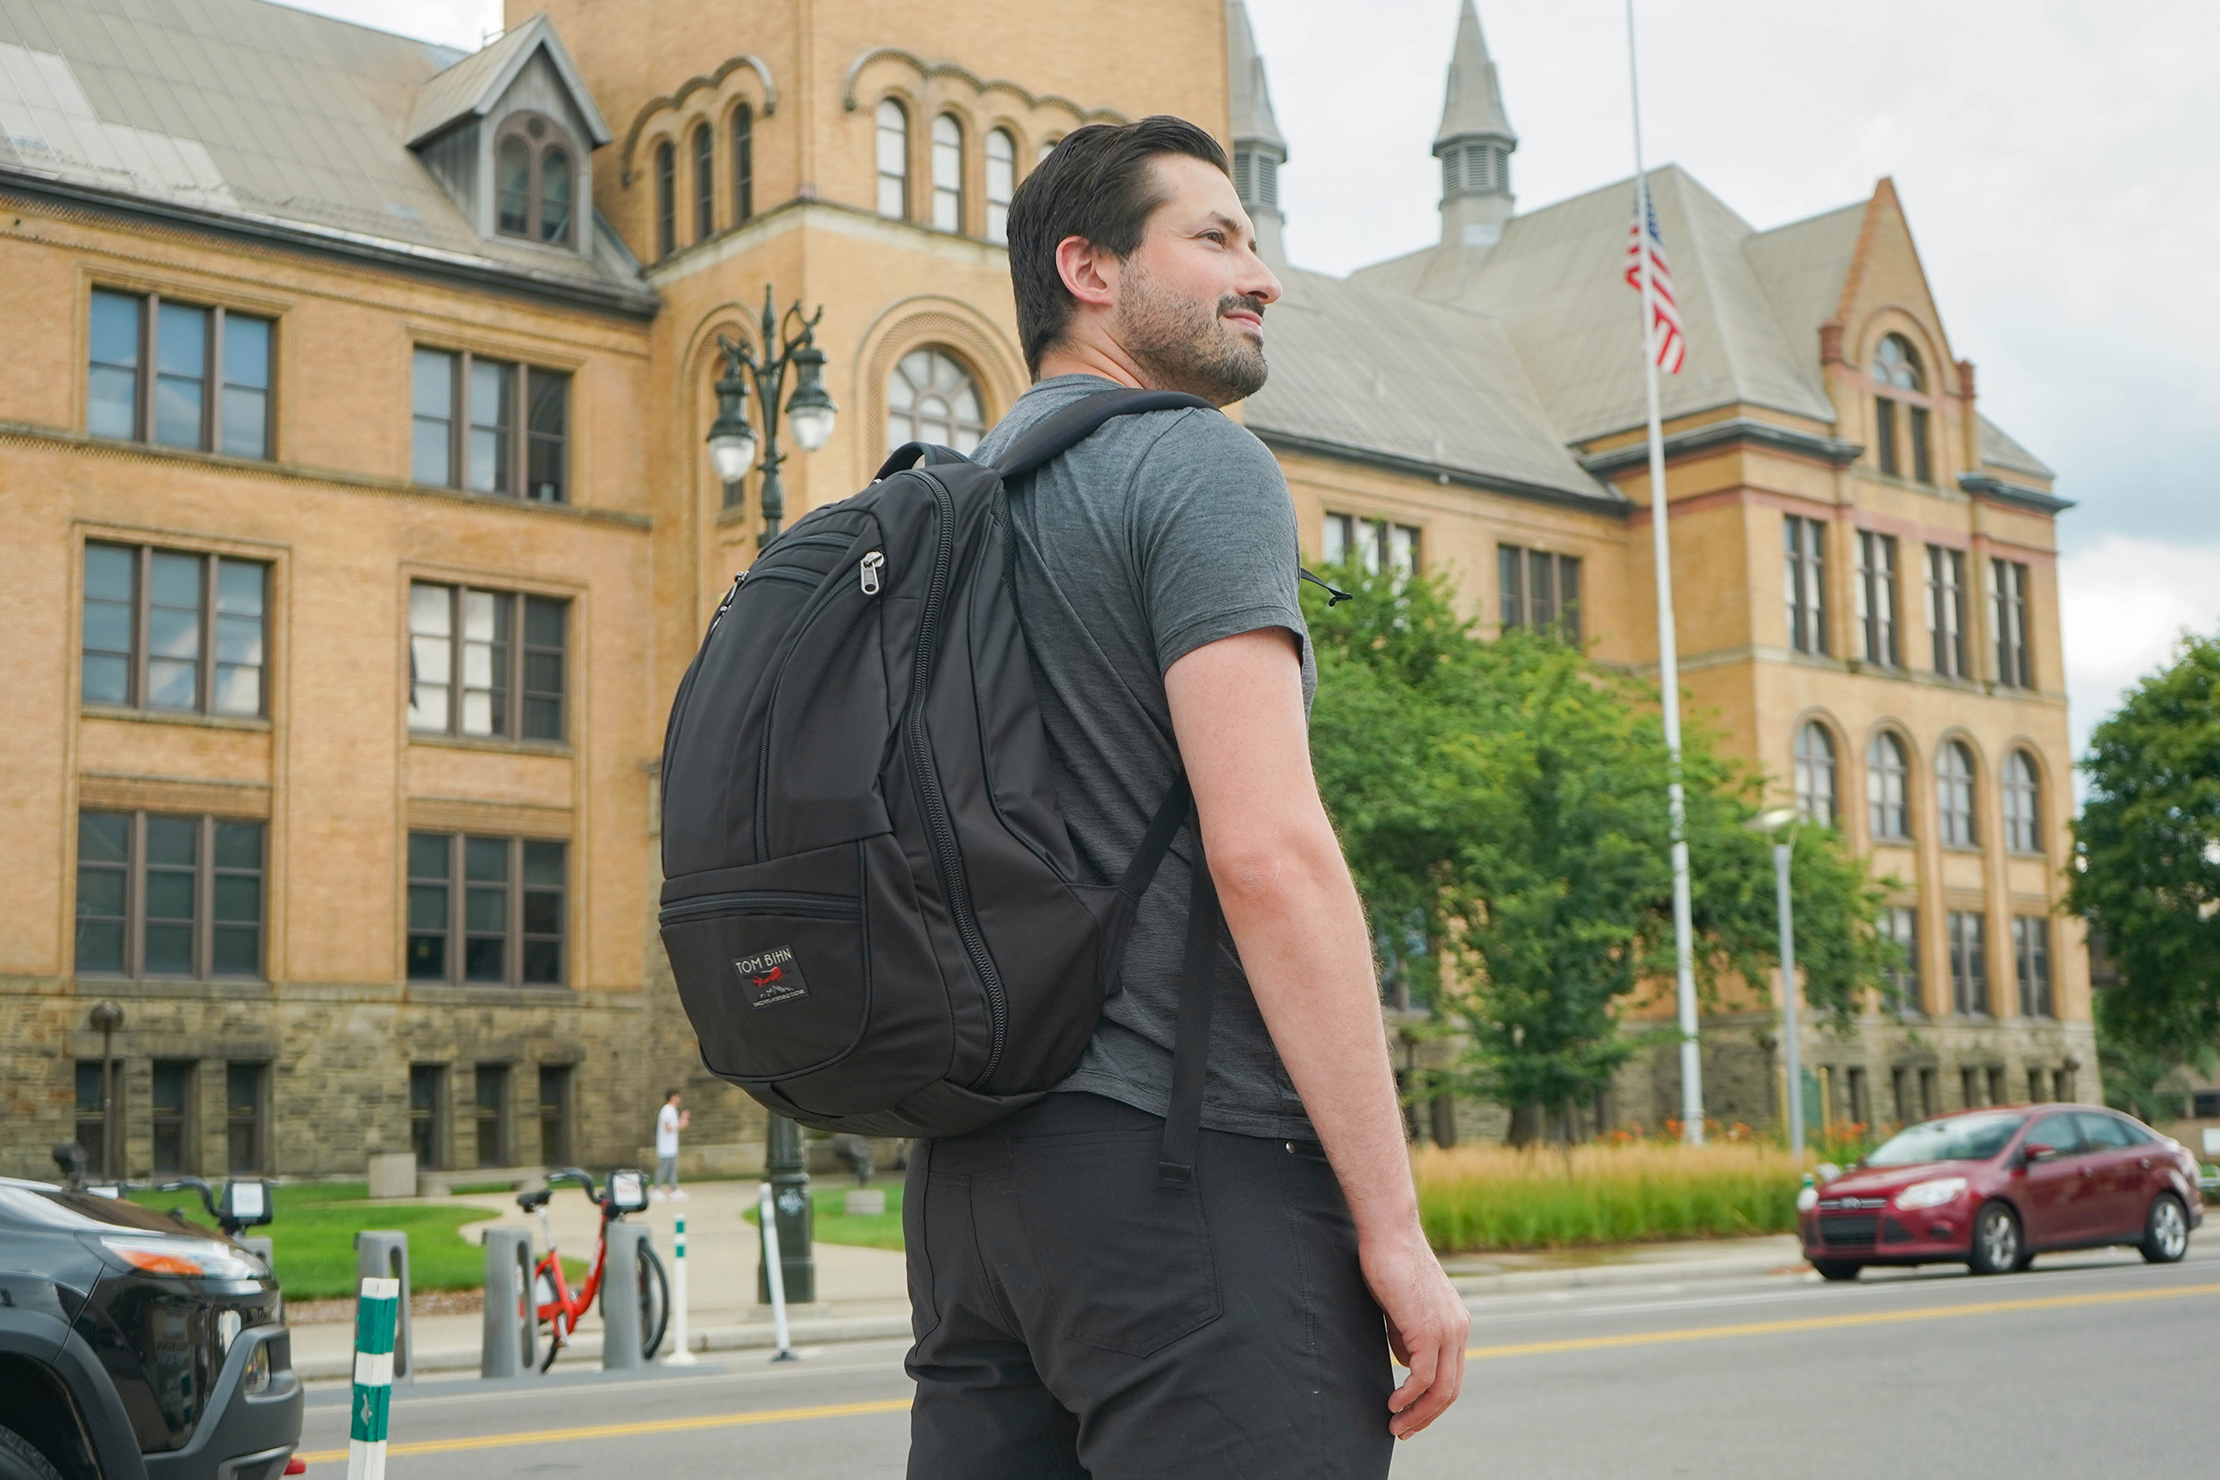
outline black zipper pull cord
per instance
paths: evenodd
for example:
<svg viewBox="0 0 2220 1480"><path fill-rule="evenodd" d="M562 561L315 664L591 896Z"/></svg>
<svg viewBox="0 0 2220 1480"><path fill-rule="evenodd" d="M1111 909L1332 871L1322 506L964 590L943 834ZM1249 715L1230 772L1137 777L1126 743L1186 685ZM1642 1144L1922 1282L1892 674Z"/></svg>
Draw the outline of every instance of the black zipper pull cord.
<svg viewBox="0 0 2220 1480"><path fill-rule="evenodd" d="M1317 585L1329 593L1329 609L1343 601L1354 599L1354 594L1339 590L1307 570L1299 568L1299 578Z"/></svg>

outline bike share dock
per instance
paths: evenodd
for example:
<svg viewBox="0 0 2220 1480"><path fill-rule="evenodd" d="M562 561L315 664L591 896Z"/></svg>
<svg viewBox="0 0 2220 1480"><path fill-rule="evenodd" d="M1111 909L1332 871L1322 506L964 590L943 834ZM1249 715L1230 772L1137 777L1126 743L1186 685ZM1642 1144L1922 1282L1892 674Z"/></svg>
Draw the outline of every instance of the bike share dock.
<svg viewBox="0 0 2220 1480"><path fill-rule="evenodd" d="M686 1219L690 1266L689 1345L696 1354L738 1351L769 1353L774 1345L769 1307L756 1303L758 1230L740 1216L756 1204L758 1181L751 1179L687 1184L687 1201L657 1202L625 1219L628 1226L644 1230L667 1271L673 1265L675 1220ZM902 1253L819 1242L814 1246L820 1300L790 1308L792 1339L797 1348L857 1340L908 1340L911 1326ZM472 1313L414 1316L411 1329L413 1372L430 1379L478 1373L483 1349L483 1315ZM345 1319L292 1325L294 1369L307 1382L343 1380L352 1372L354 1327L351 1313ZM591 1262L600 1222L599 1211L575 1187L559 1186L546 1209L564 1257ZM537 1219L519 1209L507 1191L398 1202L484 1207L487 1221L465 1227L461 1236L480 1243L490 1227L531 1232L534 1260L546 1252ZM598 1301L547 1377L600 1371L602 1330Z"/></svg>

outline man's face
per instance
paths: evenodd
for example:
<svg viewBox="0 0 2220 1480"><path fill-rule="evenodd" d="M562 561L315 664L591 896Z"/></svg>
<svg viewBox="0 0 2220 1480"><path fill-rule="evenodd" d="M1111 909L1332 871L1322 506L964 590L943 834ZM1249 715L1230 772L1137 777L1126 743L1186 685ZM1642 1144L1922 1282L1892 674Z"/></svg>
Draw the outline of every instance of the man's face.
<svg viewBox="0 0 2220 1480"><path fill-rule="evenodd" d="M1120 291L1110 330L1157 387L1191 392L1219 405L1246 398L1266 383L1262 320L1265 307L1281 295L1280 283L1255 253L1254 228L1227 176L1205 161L1182 155L1164 155L1150 163L1164 199L1149 218L1140 247L1120 265Z"/></svg>

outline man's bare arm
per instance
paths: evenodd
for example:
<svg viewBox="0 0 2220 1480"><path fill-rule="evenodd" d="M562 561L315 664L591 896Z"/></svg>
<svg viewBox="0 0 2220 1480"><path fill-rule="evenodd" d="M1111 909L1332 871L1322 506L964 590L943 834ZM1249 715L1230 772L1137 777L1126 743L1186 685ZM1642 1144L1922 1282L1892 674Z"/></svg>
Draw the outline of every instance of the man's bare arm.
<svg viewBox="0 0 2220 1480"><path fill-rule="evenodd" d="M1299 666L1291 633L1274 627L1227 638L1189 653L1167 670L1166 689L1180 752L1195 794L1213 881L1260 1010L1352 1208L1366 1281L1385 1312L1394 1348L1411 1373L1390 1399L1392 1432L1407 1438L1437 1417L1459 1393L1470 1317L1423 1238L1382 1024L1368 933L1356 891L1316 788L1310 762Z"/></svg>

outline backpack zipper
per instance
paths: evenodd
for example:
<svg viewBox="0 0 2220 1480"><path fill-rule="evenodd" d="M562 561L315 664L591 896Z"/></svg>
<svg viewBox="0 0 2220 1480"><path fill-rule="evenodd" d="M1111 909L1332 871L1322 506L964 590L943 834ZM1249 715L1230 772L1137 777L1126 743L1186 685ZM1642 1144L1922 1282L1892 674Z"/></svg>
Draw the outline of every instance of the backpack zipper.
<svg viewBox="0 0 2220 1480"><path fill-rule="evenodd" d="M868 597L878 594L881 588L880 572L886 562L883 552L875 550L863 555L859 569L861 592Z"/></svg>
<svg viewBox="0 0 2220 1480"><path fill-rule="evenodd" d="M743 579L778 579L805 585L814 589L826 579L823 575L800 568L789 566L775 566L748 571Z"/></svg>
<svg viewBox="0 0 2220 1480"><path fill-rule="evenodd" d="M659 922L666 925L699 915L714 914L730 910L829 920L852 920L861 918L861 902L830 896L769 891L746 891L696 897L676 902L660 910Z"/></svg>
<svg viewBox="0 0 2220 1480"><path fill-rule="evenodd" d="M916 640L913 676L904 727L909 762L932 834L936 874L971 965L985 990L989 1012L990 1044L986 1065L972 1085L984 1082L994 1071L1004 1050L1007 1010L1005 995L971 903L961 852L925 731L925 701L942 609L950 577L953 552L954 501L936 478L923 477L935 497L938 521L933 567Z"/></svg>

